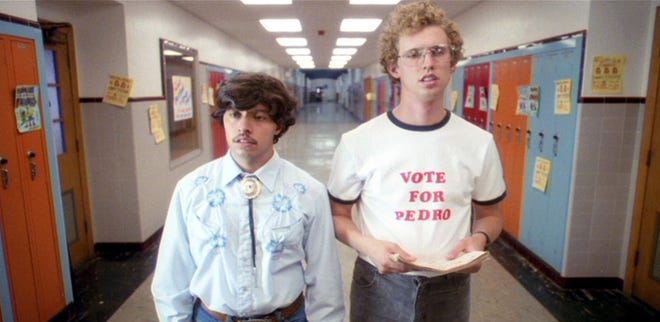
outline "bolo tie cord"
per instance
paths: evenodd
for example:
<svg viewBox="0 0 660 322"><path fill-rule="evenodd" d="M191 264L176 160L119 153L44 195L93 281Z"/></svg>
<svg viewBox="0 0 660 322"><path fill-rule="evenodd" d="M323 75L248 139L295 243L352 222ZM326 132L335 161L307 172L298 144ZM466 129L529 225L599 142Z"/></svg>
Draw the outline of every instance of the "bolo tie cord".
<svg viewBox="0 0 660 322"><path fill-rule="evenodd" d="M252 255L253 268L256 268L256 245L254 229L253 207L253 204L252 199L248 199L249 213L249 225L251 237Z"/></svg>

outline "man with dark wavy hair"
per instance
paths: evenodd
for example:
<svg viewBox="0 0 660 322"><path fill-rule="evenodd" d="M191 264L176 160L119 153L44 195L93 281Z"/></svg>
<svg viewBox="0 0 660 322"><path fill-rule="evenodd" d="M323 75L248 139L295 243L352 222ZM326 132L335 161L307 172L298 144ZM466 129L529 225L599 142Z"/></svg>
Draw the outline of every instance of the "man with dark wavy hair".
<svg viewBox="0 0 660 322"><path fill-rule="evenodd" d="M295 122L297 101L279 80L264 74L244 73L222 83L216 94L216 110L212 116L224 126L229 149L227 154L196 169L178 182L172 198L162 236L152 288L158 314L161 321L239 321L246 320L295 322L308 321L344 322L344 306L341 273L328 197L324 185L277 154L273 146Z"/></svg>
<svg viewBox="0 0 660 322"><path fill-rule="evenodd" d="M332 204L337 239L358 251L351 289L351 321L469 321L470 305L470 274L480 270L479 263L458 272L444 275L425 270L421 271L398 260L396 256L410 262L420 259L454 259L463 253L482 250L501 233L502 217L499 205L506 192L499 155L491 134L454 115L445 108L445 91L457 62L461 59L463 41L457 27L435 2L424 1L400 5L391 15L380 39L380 64L393 82L401 87L400 104L390 111L375 118L344 134L336 150L328 186Z"/></svg>

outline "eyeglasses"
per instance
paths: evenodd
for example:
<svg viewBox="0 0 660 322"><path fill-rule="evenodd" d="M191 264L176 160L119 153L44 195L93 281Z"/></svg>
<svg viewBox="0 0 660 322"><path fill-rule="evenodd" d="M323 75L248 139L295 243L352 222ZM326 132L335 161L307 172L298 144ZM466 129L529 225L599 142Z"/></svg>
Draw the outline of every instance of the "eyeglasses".
<svg viewBox="0 0 660 322"><path fill-rule="evenodd" d="M442 45L438 45L426 48L414 48L407 51L398 57L402 59L403 63L410 66L415 66L419 65L423 62L424 58L427 53L434 58L441 58L451 56L454 52L454 48L449 46L445 44L440 44Z"/></svg>

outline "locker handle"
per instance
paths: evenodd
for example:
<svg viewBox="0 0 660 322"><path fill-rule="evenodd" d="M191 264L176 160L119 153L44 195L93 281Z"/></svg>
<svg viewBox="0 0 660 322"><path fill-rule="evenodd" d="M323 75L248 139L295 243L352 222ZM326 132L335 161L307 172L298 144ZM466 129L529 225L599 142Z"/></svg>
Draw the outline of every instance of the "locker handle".
<svg viewBox="0 0 660 322"><path fill-rule="evenodd" d="M556 157L558 154L558 150L559 138L558 134L555 134L553 137L554 141L553 146L553 155Z"/></svg>
<svg viewBox="0 0 660 322"><path fill-rule="evenodd" d="M516 127L515 131L516 131L517 142L518 144L522 143L522 131L520 127Z"/></svg>
<svg viewBox="0 0 660 322"><path fill-rule="evenodd" d="M497 123L497 125L496 125L498 129L498 138L501 139L502 137L502 125L501 123Z"/></svg>
<svg viewBox="0 0 660 322"><path fill-rule="evenodd" d="M509 124L506 126L507 136L507 142L510 142L512 138L511 127L512 127L511 124Z"/></svg>
<svg viewBox="0 0 660 322"><path fill-rule="evenodd" d="M543 145L544 133L542 132L540 132L539 135L540 138L538 148L539 146L539 152L543 153Z"/></svg>
<svg viewBox="0 0 660 322"><path fill-rule="evenodd" d="M492 134L494 129L494 125L493 121L490 121L489 124L489 130Z"/></svg>
<svg viewBox="0 0 660 322"><path fill-rule="evenodd" d="M5 167L8 162L8 160L4 158L0 157L0 175L2 183L3 190L7 190L9 185L9 170Z"/></svg>
<svg viewBox="0 0 660 322"><path fill-rule="evenodd" d="M29 151L28 154L28 158L30 162L30 166L31 180L34 181L36 177L37 173L37 165L34 159L36 157L36 153L32 152L34 151Z"/></svg>
<svg viewBox="0 0 660 322"><path fill-rule="evenodd" d="M528 129L526 132L527 136L527 149L528 147L528 150L531 145L531 130Z"/></svg>

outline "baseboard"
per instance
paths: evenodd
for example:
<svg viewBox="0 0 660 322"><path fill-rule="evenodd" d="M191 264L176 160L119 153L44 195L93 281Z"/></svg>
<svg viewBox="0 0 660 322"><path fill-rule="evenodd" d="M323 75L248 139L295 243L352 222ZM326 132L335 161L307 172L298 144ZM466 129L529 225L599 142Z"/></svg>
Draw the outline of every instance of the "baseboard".
<svg viewBox="0 0 660 322"><path fill-rule="evenodd" d="M94 245L94 249L97 255L102 256L111 256L120 254L127 253L141 252L155 245L159 242L162 232L162 227L143 242L127 243L97 243Z"/></svg>
<svg viewBox="0 0 660 322"><path fill-rule="evenodd" d="M623 286L623 280L615 277L590 277L570 278L564 277L550 265L526 247L510 234L505 231L504 230L500 236L501 240L509 245L532 265L559 286L567 289L588 288L597 289L617 289L622 290Z"/></svg>

